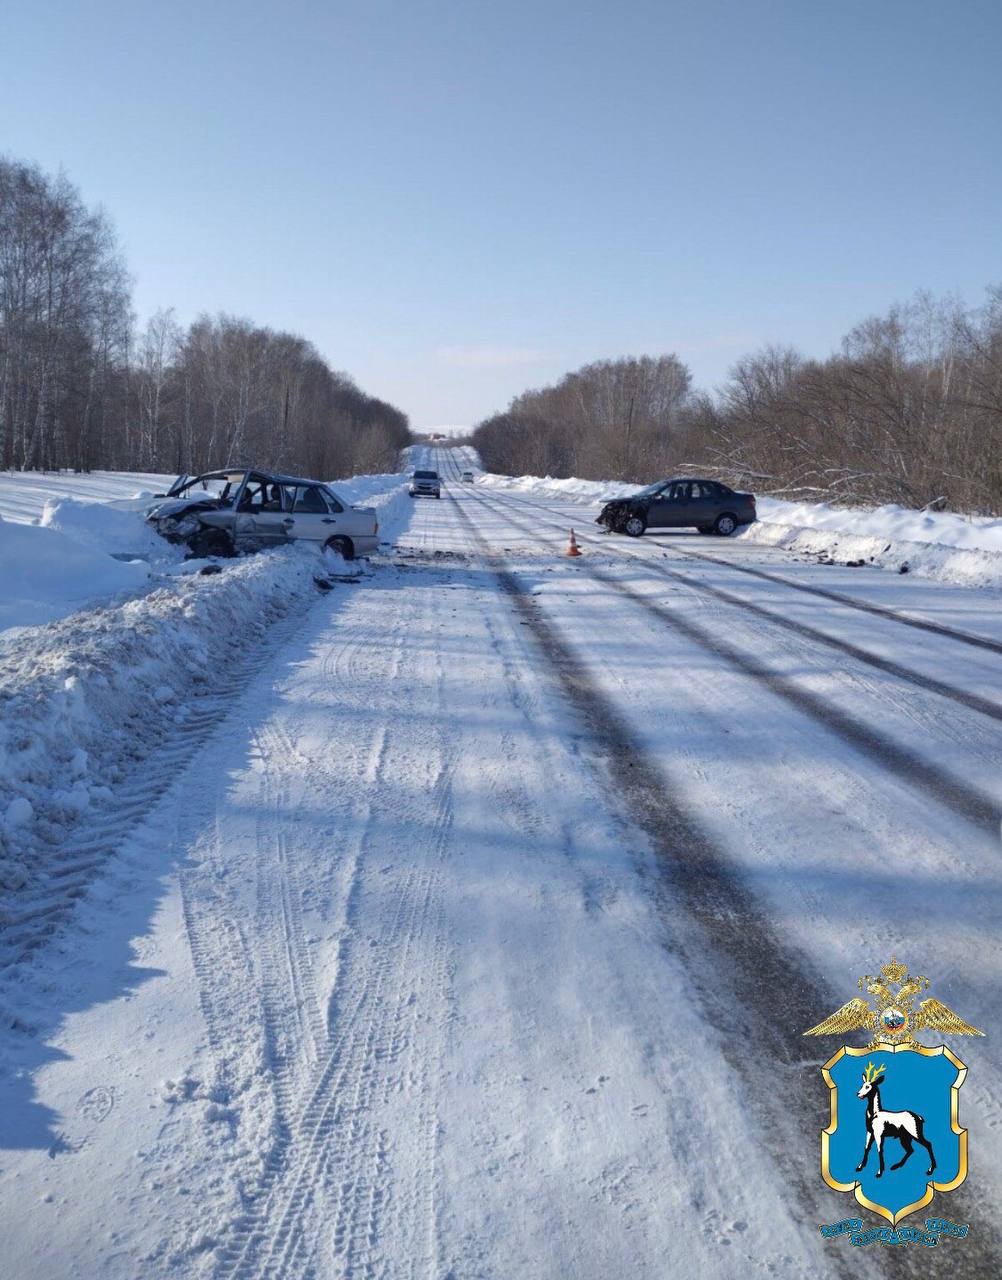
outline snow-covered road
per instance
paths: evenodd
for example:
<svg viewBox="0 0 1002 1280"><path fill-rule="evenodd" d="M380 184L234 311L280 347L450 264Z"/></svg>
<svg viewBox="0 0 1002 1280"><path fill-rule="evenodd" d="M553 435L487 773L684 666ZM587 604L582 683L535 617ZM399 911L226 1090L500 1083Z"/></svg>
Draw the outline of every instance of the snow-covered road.
<svg viewBox="0 0 1002 1280"><path fill-rule="evenodd" d="M673 534L630 542L593 533L588 505L458 482L465 456L439 452L444 500L416 503L408 530L367 578L303 605L301 623L219 708L216 729L174 762L154 806L116 850L54 940L0 979L0 1212L6 1225L2 1274L21 1277L567 1277L995 1275L1002 1265L996 1208L1002 1186L1002 1071L989 1047L1002 1027L1000 924L1002 628L999 593L798 562L784 551ZM818 1130L828 1117L819 1067L832 1045L800 1038L894 952L990 1038L958 1046L971 1066L960 1116L971 1132L972 1178L932 1210L972 1224L971 1237L931 1250L854 1250L816 1230L851 1210L818 1176ZM571 523L583 537L580 561L560 556Z"/></svg>

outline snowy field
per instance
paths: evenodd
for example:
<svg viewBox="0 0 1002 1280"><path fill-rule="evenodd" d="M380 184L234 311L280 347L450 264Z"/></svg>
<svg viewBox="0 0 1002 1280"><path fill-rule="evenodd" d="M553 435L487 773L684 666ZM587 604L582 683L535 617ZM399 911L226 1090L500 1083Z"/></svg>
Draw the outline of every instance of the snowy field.
<svg viewBox="0 0 1002 1280"><path fill-rule="evenodd" d="M1001 1024L1002 596L997 589L823 563L747 536L726 540L672 532L635 541L600 534L592 523L599 486L458 474L478 461L469 450L417 449L410 461L439 466L443 500L410 502L397 475L334 486L380 508L387 542L356 581L316 590L315 556L294 547L238 560L211 578L174 573L43 626L15 630L0 651L0 1208L4 1277L166 1277L606 1280L610 1277L991 1277L1002 1273L1002 1070L991 1046ZM972 1067L960 1101L973 1161L969 1182L929 1210L971 1225L970 1237L930 1249L856 1249L817 1230L858 1210L820 1180L818 1132L829 1116L819 1065L838 1045L801 1038L894 953L989 1039L950 1043ZM561 555L573 523L585 555Z"/></svg>
<svg viewBox="0 0 1002 1280"><path fill-rule="evenodd" d="M174 475L151 473L96 472L84 475L71 472L0 472L0 518L7 522L34 523L40 521L47 503L57 499L75 499L82 502L104 502L134 498L140 495L164 492L174 479Z"/></svg>

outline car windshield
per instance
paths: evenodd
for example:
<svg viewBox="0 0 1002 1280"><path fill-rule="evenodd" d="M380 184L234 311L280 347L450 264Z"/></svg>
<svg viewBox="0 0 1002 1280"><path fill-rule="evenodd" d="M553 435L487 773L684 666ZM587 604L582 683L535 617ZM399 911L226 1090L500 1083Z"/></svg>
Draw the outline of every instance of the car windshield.
<svg viewBox="0 0 1002 1280"><path fill-rule="evenodd" d="M658 481L640 490L631 496L636 497L645 497L652 496L662 489L668 481Z"/></svg>
<svg viewBox="0 0 1002 1280"><path fill-rule="evenodd" d="M417 470L414 474L414 479L431 479L433 480L438 478L437 473L438 472L426 470Z"/></svg>
<svg viewBox="0 0 1002 1280"><path fill-rule="evenodd" d="M242 471L237 472L213 473L195 477L174 491L172 496L178 497L195 498L203 495L219 499L225 503L232 500L243 481L246 473Z"/></svg>

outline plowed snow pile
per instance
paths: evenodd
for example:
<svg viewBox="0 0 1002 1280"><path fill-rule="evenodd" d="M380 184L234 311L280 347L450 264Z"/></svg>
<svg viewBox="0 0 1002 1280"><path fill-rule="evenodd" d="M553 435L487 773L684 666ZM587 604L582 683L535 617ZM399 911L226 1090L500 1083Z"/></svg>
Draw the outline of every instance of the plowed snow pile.
<svg viewBox="0 0 1002 1280"><path fill-rule="evenodd" d="M16 632L0 648L0 887L15 890L48 873L47 850L55 854L81 816L112 801L116 784L155 748L172 726L182 726L197 693L210 691L258 643L271 621L291 611L303 609L318 595L313 579L319 565L316 549L291 547L241 560L214 576L187 575L132 601L73 615L45 628ZM12 906L9 894L3 894L4 908Z"/></svg>
<svg viewBox="0 0 1002 1280"><path fill-rule="evenodd" d="M0 629L38 625L62 617L94 600L143 589L149 580L149 568L143 563L123 563L105 552L81 545L56 529L12 523L0 518Z"/></svg>
<svg viewBox="0 0 1002 1280"><path fill-rule="evenodd" d="M797 503L765 498L758 501L759 522L740 535L751 541L834 558L840 562L861 560L885 568L915 572L923 576L970 585L1002 586L1002 519L908 509L892 504L873 509L835 507L828 504Z"/></svg>

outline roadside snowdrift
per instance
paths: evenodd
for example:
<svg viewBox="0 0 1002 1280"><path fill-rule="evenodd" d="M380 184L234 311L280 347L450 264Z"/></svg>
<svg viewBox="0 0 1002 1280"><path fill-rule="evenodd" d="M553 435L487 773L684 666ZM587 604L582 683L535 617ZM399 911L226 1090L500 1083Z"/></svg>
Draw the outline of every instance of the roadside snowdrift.
<svg viewBox="0 0 1002 1280"><path fill-rule="evenodd" d="M0 519L0 631L13 627L31 627L53 621L94 601L125 592L133 592L144 589L149 579L149 567L140 563L123 563L105 552L93 549L70 538L57 529L17 524Z"/></svg>
<svg viewBox="0 0 1002 1280"><path fill-rule="evenodd" d="M864 561L884 568L969 585L1002 586L1002 519L965 516L952 513L931 513L889 505L874 509L849 508L761 499L758 504L760 521L739 535L750 541L829 558L841 563Z"/></svg>
<svg viewBox="0 0 1002 1280"><path fill-rule="evenodd" d="M784 501L760 496L757 503L759 522L740 530L736 536L743 540L833 559L841 563L860 560L876 566L969 585L1002 586L1002 519L912 510L893 505L870 509ZM642 486L621 483L531 476L511 477L489 474L478 478L478 483L492 488L562 498L589 505L637 492Z"/></svg>
<svg viewBox="0 0 1002 1280"><path fill-rule="evenodd" d="M39 521L39 527L56 530L78 544L108 556L129 556L155 563L183 559L184 549L165 542L145 520L145 511L151 502L149 498L132 500L124 506L118 503L83 501L70 497L47 500Z"/></svg>
<svg viewBox="0 0 1002 1280"><path fill-rule="evenodd" d="M18 633L0 649L0 889L17 891L45 878L58 862L61 845L85 813L108 806L118 785L175 730L182 730L200 695L211 694L257 647L269 625L284 614L303 610L319 596L313 579L319 565L316 549L290 547L238 561L215 576L186 575L135 600L74 615L47 627ZM4 893L0 923L11 906L10 893Z"/></svg>

